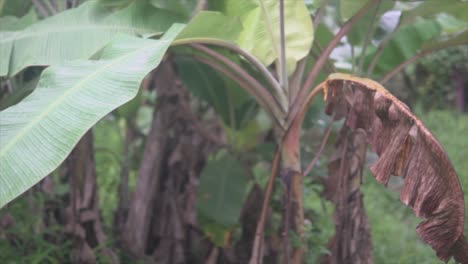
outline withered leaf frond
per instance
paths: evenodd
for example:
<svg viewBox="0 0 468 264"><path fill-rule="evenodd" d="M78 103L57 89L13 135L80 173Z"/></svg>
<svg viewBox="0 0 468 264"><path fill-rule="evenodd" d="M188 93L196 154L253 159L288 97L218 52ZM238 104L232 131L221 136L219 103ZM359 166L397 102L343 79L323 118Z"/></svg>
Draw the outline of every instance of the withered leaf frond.
<svg viewBox="0 0 468 264"><path fill-rule="evenodd" d="M326 111L329 115L334 112L336 117L346 117L346 125L353 130L361 129L365 131L368 142L380 158L369 168L378 181L386 185L392 175L404 177L404 186L400 194L401 202L413 208L415 215L427 219L417 226L417 231L422 240L432 246L439 258L446 262L453 256L457 262L468 263L468 244L463 236L465 218L464 195L458 177L444 149L435 137L415 115L411 112L407 106L390 93L378 83L368 79L360 78L345 74L331 74L324 83L325 97L328 103Z"/></svg>

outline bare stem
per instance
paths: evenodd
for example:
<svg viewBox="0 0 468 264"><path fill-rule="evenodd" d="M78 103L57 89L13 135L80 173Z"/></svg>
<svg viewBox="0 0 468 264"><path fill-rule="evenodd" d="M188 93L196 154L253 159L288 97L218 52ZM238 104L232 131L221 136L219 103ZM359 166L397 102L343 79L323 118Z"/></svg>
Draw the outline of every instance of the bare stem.
<svg viewBox="0 0 468 264"><path fill-rule="evenodd" d="M265 194L264 200L263 202L261 215L257 225L253 247L252 252L251 258L248 264L261 264L263 261L263 239L265 224L270 201L273 190L275 180L279 170L280 158L281 151L278 149L276 152L272 165L271 175L269 180Z"/></svg>
<svg viewBox="0 0 468 264"><path fill-rule="evenodd" d="M326 63L327 67L328 67L330 72L337 72L337 71L333 63L332 64L330 60L327 60ZM320 54L322 54L324 49L323 48L319 42L315 42L315 45L319 51ZM318 59L319 56L318 55L316 59Z"/></svg>

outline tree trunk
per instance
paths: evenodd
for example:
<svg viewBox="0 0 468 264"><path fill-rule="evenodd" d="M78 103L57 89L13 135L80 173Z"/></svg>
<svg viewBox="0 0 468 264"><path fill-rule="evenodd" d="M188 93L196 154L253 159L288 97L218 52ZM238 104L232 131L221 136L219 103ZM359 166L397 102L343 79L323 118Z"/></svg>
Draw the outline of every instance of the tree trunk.
<svg viewBox="0 0 468 264"><path fill-rule="evenodd" d="M467 111L466 104L468 97L468 88L465 84L466 82L464 77L465 75L460 72L456 70L455 70L453 74L454 80L455 80L456 92L456 107L457 111L462 112Z"/></svg>
<svg viewBox="0 0 468 264"><path fill-rule="evenodd" d="M285 250L283 258L285 263L302 264L306 249L304 237L304 232L303 228L304 222L303 195L303 176L301 170L300 145L300 134L302 126L302 118L296 118L285 136L283 140L281 153L282 163L281 175L285 188L285 207L283 217L285 242L284 243ZM290 229L294 231L301 241L301 245L293 249L292 254L289 253L291 248L289 240L289 233Z"/></svg>
<svg viewBox="0 0 468 264"><path fill-rule="evenodd" d="M118 205L114 215L114 223L113 221L114 235L118 238L122 233L124 229L129 207L130 190L129 189L129 176L132 164L131 162L133 158L131 154L132 153L131 146L134 140L135 136L134 126L133 126L128 119L126 123L125 133L125 137L123 159L121 167L120 176L120 180L118 190Z"/></svg>
<svg viewBox="0 0 468 264"><path fill-rule="evenodd" d="M336 207L334 217L336 230L334 236L329 243L329 248L332 254L323 259L323 263L337 264L342 263L352 263L361 264L373 263L373 251L370 225L368 221L363 202L363 195L360 189L362 181L362 176L366 158L366 133L362 130L352 131L346 127L343 127L336 146L337 150L329 164L329 176L325 183L325 197L334 202Z"/></svg>
<svg viewBox="0 0 468 264"><path fill-rule="evenodd" d="M160 263L200 263L207 256L211 245L199 241L207 241L197 227L196 197L199 175L209 153L216 149L217 145L210 139L219 137L220 130L217 124L213 125L210 121L203 122L199 121L191 109L188 93L177 78L173 63L166 61L159 66L154 79L158 94L157 105L154 111L152 126L147 138L142 162L140 167L136 189L132 197L123 236L124 247L136 256Z"/></svg>
<svg viewBox="0 0 468 264"><path fill-rule="evenodd" d="M151 220L154 201L159 182L158 181L158 175L162 165L164 157L168 134L166 128L168 122L169 116L163 112L166 103L165 98L167 90L162 87L158 91L158 106L154 110L151 128L146 140L143 157L139 169L137 185L131 201L127 220L125 224L122 236L124 247L136 256L141 257L145 255L147 246L149 229ZM161 65L157 70L161 72L164 65Z"/></svg>
<svg viewBox="0 0 468 264"><path fill-rule="evenodd" d="M72 263L96 263L96 258L94 251L98 248L100 248L102 255L106 257L106 261L110 263L118 263L118 258L111 250L104 246L106 241L100 214L98 199L98 190L95 165L93 143L93 134L89 130L80 141L66 160L66 171L65 175L70 182L69 204L65 211L65 231L74 238L75 247L75 251L72 255Z"/></svg>

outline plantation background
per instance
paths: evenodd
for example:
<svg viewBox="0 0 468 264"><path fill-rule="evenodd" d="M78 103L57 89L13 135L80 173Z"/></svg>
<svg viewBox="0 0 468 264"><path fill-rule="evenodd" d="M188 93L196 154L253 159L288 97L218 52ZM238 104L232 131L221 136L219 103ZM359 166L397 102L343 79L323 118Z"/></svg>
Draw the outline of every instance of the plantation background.
<svg viewBox="0 0 468 264"><path fill-rule="evenodd" d="M200 190L215 192L227 186L231 191L222 210L214 210L201 199L196 201L199 225L195 228L201 238L200 244L207 242L211 248L231 248L244 237L240 219L247 217L239 213L250 198L258 203L261 199L252 195L258 186L264 188L268 180L275 147L271 129L272 125L267 116L247 94L205 65L189 59L185 49L177 47L171 55L165 58L178 72L162 76L177 76L170 82L182 88L178 98L184 98L195 115L199 125L216 125L207 127L223 137L229 143L209 153L199 153L209 157L201 162L206 171L201 168ZM390 91L407 104L435 135L444 147L457 172L465 193L465 205L468 205L468 45L439 51L412 64L385 85ZM120 188L124 169L128 171L128 194L135 191L140 163L154 117L155 108L159 107L159 96L171 99L170 91L159 91L158 83L144 84L135 100L105 116L93 128L94 142L93 151L96 165L99 207L107 243L93 249L99 263L111 263L105 250L112 247L122 263L145 263L144 257L138 260L121 246L116 228ZM68 263L74 256L76 248L64 225L58 222L57 210L67 208L68 196L73 190L69 181L63 179L67 169L65 163L48 176L55 184L48 186L46 179L0 209L0 263ZM419 240L415 228L421 220L414 216L412 210L401 204L398 194L403 182L393 177L387 188L377 182L366 167L362 188L366 210L372 231L374 263L441 263L431 248ZM316 263L328 253L327 244L335 232L333 219L334 205L322 197L322 179L327 176L327 165L342 123L338 122L333 127L329 142L317 165L304 181L304 205L306 220L307 263ZM0 111L12 106L33 90L44 67L34 66L21 70L17 76L0 77ZM302 133L303 164L307 164L315 154L331 119L323 113L325 103L316 99L307 115ZM22 16L26 24L43 19L29 1L0 1L0 14L2 21L17 21L10 15ZM266 234L273 234L280 228L283 205L283 190L277 187L271 203L272 212ZM363 40L365 36L357 26L341 54L334 53L329 64L346 65L353 64L348 46L355 38ZM444 30L455 28L466 31L468 23L443 18L437 21ZM332 38L331 31L323 27L317 31L317 40ZM163 132L171 135L179 133L188 138L187 131L177 126ZM128 0L117 1L99 0L117 10ZM305 1L312 15L322 1ZM333 7L325 13L324 21L334 20L337 11ZM62 12L73 1L53 1ZM195 9L195 1L179 0L185 9ZM227 170L223 165L204 166L213 161L222 161L234 166ZM250 71L252 75L259 74L233 55L233 60ZM415 24L424 33L432 22ZM163 1L156 0L147 2L157 7L174 8L162 5ZM374 162L377 156L368 152L366 164ZM201 259L208 255L204 252L190 252ZM383 34L378 27L375 39L380 41ZM236 176L247 170L248 180ZM128 144L129 129L136 133ZM468 212L464 233L468 235ZM180 108L168 115L174 117ZM311 68L314 58L305 67ZM225 84L225 90L215 90ZM10 87L20 87L14 93ZM319 79L326 79L323 71ZM344 66L338 70L351 70ZM315 46L313 52L320 53ZM227 109L233 105L236 109Z"/></svg>

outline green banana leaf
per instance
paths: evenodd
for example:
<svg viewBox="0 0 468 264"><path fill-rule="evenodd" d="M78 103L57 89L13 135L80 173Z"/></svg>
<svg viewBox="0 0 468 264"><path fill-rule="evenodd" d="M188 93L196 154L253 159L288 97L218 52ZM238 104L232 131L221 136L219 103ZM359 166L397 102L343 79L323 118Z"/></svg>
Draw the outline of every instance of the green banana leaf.
<svg viewBox="0 0 468 264"><path fill-rule="evenodd" d="M238 45L255 55L263 64L269 65L279 58L280 54L279 12L279 1L261 0L230 0L222 1L212 0L209 5L217 10L221 11L231 17L239 17L242 22L243 29L237 41ZM285 30L286 48L286 55L288 70L290 74L294 71L296 62L305 57L308 53L312 45L314 34L312 22L307 8L304 1L295 0L284 1Z"/></svg>
<svg viewBox="0 0 468 264"><path fill-rule="evenodd" d="M238 160L226 153L221 152L208 161L201 174L200 183L197 196L197 209L201 226L203 230L217 246L227 246L226 236L239 224L240 214L249 189L249 181L245 171L243 169L242 165Z"/></svg>
<svg viewBox="0 0 468 264"><path fill-rule="evenodd" d="M402 15L401 24L409 24L413 22L416 18L421 17L428 18L436 16L442 13L450 15L460 20L464 21L468 21L468 14L467 10L468 6L468 2L459 0L446 0L442 1L438 0L425 0L419 5L415 8L404 11Z"/></svg>
<svg viewBox="0 0 468 264"><path fill-rule="evenodd" d="M151 35L160 34L169 28L173 23L183 21L183 19L171 13L161 9L157 9L141 1L137 1L125 8L114 12L102 5L97 1L87 1L77 8L68 10L34 24L20 31L8 31L0 32L0 76L14 75L26 67L36 65L55 65L72 59L87 59L101 49L119 33L133 35Z"/></svg>
<svg viewBox="0 0 468 264"><path fill-rule="evenodd" d="M144 39L128 36L121 36L114 40L103 49L100 60L78 60L66 62L61 65L48 67L42 74L38 86L35 91L19 103L0 112L0 208L4 205L29 188L55 169L66 157L79 140L97 121L116 108L135 97L143 77L159 64L163 56L175 37L182 29L184 25L176 24L159 40Z"/></svg>
<svg viewBox="0 0 468 264"><path fill-rule="evenodd" d="M12 31L21 30L32 24L37 21L37 16L33 9L31 9L27 14L20 18L18 18L14 16L8 16L0 17L0 31Z"/></svg>
<svg viewBox="0 0 468 264"><path fill-rule="evenodd" d="M393 37L383 52L375 68L373 73L375 76L379 76L390 71L398 65L418 53L422 48L424 44L431 40L433 40L440 36L441 30L440 25L436 22L432 20L423 20L412 24L402 26L398 32ZM374 50L366 56L366 69L370 62L375 55L377 50Z"/></svg>

